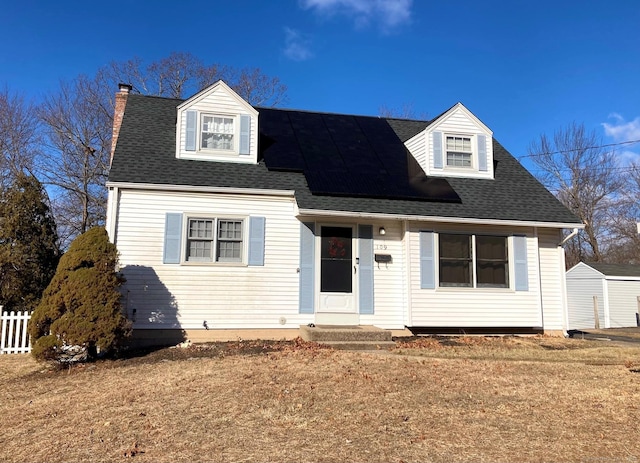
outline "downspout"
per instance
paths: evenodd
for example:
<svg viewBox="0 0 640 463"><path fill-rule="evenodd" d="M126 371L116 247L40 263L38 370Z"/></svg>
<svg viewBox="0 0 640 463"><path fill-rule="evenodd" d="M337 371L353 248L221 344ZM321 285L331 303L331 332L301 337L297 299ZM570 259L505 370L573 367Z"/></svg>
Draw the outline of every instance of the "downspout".
<svg viewBox="0 0 640 463"><path fill-rule="evenodd" d="M574 228L572 232L563 239L558 245L558 246L562 246L572 238L578 234L579 230L578 228Z"/></svg>

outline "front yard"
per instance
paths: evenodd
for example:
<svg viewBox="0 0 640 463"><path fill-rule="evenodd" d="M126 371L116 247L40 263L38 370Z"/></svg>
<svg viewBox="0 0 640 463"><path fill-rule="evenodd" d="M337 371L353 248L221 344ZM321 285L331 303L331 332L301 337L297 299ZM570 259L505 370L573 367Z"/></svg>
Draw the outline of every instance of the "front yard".
<svg viewBox="0 0 640 463"><path fill-rule="evenodd" d="M578 339L468 337L398 341L396 350L371 353L339 352L299 342L243 342L195 346L185 349L167 349L136 357L53 371L23 355L0 356L0 460L45 462L118 461L129 458L141 462L372 461L376 462L425 461L601 461L632 462L640 459L640 348Z"/></svg>

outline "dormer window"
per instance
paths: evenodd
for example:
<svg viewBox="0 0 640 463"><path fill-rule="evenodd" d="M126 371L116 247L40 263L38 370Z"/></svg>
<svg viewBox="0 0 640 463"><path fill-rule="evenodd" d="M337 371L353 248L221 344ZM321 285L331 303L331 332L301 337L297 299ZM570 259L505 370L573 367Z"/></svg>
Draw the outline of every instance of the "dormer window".
<svg viewBox="0 0 640 463"><path fill-rule="evenodd" d="M176 158L181 159L221 162L232 162L253 164L257 163L258 138L258 111L241 98L221 80L177 106L176 136Z"/></svg>
<svg viewBox="0 0 640 463"><path fill-rule="evenodd" d="M202 114L201 119L201 149L223 150L234 151L234 143L235 121L233 117L230 117L218 115Z"/></svg>
<svg viewBox="0 0 640 463"><path fill-rule="evenodd" d="M458 103L433 121L422 131L405 141L405 145L423 169L427 176L455 177L466 178L494 179L493 139L491 130L487 127L460 103Z"/></svg>
<svg viewBox="0 0 640 463"><path fill-rule="evenodd" d="M471 137L457 136L452 136L446 135L446 163L447 167L464 168L472 168L472 158L473 154Z"/></svg>

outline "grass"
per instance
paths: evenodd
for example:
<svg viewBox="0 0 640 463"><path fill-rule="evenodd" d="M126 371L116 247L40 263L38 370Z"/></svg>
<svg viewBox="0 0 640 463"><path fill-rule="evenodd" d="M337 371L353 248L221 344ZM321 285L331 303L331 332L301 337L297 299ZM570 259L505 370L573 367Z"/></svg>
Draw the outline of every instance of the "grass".
<svg viewBox="0 0 640 463"><path fill-rule="evenodd" d="M348 461L394 462L425 461L530 461L631 462L640 460L640 348L591 341L544 338L477 338L428 338L399 341L397 349L375 353L339 352L302 343L233 343L196 346L186 349L168 349L129 359L108 361L57 371L46 368L24 355L0 356L0 461L67 462L93 461L183 462Z"/></svg>

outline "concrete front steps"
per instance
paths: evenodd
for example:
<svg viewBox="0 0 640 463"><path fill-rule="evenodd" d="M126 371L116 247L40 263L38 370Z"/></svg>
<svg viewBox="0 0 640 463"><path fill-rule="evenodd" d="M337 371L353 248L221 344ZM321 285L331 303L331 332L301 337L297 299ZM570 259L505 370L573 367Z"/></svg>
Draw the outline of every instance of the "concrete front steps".
<svg viewBox="0 0 640 463"><path fill-rule="evenodd" d="M303 340L327 345L335 349L348 350L375 350L386 349L396 346L392 339L392 335L390 331L368 325L352 325L348 326L338 325L312 325L300 325L300 335Z"/></svg>

